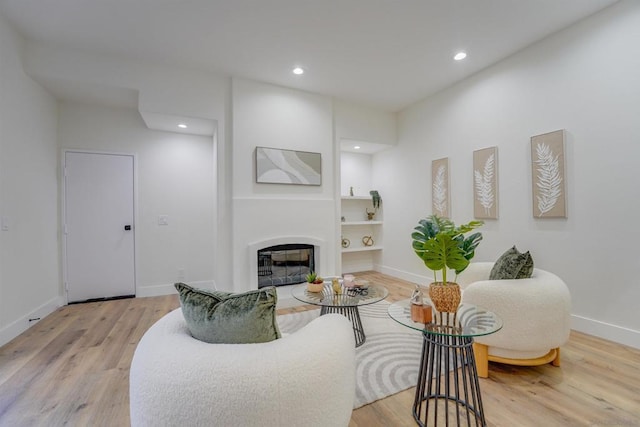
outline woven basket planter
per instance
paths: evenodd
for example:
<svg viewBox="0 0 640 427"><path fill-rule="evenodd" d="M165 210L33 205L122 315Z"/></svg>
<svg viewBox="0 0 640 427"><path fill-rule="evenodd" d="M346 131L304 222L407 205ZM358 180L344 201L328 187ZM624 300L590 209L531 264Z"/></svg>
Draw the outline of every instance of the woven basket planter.
<svg viewBox="0 0 640 427"><path fill-rule="evenodd" d="M428 295L438 312L456 313L461 299L461 293L459 285L457 283L449 282L445 285L441 282L434 282L429 285Z"/></svg>
<svg viewBox="0 0 640 427"><path fill-rule="evenodd" d="M307 283L307 289L309 292L318 293L322 292L324 287L324 283Z"/></svg>

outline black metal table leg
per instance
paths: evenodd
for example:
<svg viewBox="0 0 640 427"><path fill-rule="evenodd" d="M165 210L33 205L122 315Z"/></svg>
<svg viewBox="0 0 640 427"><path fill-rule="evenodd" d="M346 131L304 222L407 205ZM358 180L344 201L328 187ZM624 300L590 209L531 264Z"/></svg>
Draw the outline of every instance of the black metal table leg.
<svg viewBox="0 0 640 427"><path fill-rule="evenodd" d="M436 426L443 421L447 427L454 417L456 425L479 426L486 426L478 378L473 351L473 338L454 335L427 333L423 332L423 347L420 365L419 375L413 409L413 416L419 426L431 425Z"/></svg>
<svg viewBox="0 0 640 427"><path fill-rule="evenodd" d="M320 314L321 316L327 314L332 313L336 313L341 314L348 318L352 323L355 337L356 347L361 346L366 341L366 337L364 331L359 313L358 306L326 306L322 305Z"/></svg>

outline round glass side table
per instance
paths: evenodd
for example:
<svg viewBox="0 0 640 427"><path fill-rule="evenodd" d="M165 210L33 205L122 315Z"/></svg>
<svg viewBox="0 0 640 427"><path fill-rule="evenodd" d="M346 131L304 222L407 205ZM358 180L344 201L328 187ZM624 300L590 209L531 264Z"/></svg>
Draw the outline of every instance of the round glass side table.
<svg viewBox="0 0 640 427"><path fill-rule="evenodd" d="M413 417L420 426L430 425L437 426L439 421L448 426L450 422L464 425L486 426L476 365L473 348L473 338L477 336L488 335L496 332L502 328L502 320L496 314L474 305L462 303L459 307L457 313L440 313L434 312L433 321L425 324L411 321L411 303L408 299L391 304L388 310L389 316L401 325L423 332L423 346L413 408ZM427 298L425 304L431 303Z"/></svg>
<svg viewBox="0 0 640 427"><path fill-rule="evenodd" d="M322 292L309 292L306 285L299 286L292 289L292 295L295 299L308 304L317 305L321 307L320 316L330 313L338 313L347 317L352 323L355 337L356 347L361 346L366 340L366 336L363 328L358 309L359 306L371 304L378 302L384 299L388 296L388 291L385 287L380 285L370 284L365 288L350 288L342 286L342 294L336 294L332 288L331 282L325 282Z"/></svg>

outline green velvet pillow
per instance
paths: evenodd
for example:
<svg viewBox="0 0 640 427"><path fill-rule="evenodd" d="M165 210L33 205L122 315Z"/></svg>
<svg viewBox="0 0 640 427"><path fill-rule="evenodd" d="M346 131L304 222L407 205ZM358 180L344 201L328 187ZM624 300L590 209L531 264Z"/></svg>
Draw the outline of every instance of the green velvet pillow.
<svg viewBox="0 0 640 427"><path fill-rule="evenodd" d="M495 263L490 273L489 280L517 279L530 278L533 272L534 266L533 260L529 252L521 253L517 250L516 246L514 246L505 252Z"/></svg>
<svg viewBox="0 0 640 427"><path fill-rule="evenodd" d="M276 313L277 293L275 287L269 287L240 294L235 294L219 291L208 291L197 289L183 283L176 283L175 286L178 291L183 314L193 338L210 343L258 343L271 341L281 337L276 320Z"/></svg>

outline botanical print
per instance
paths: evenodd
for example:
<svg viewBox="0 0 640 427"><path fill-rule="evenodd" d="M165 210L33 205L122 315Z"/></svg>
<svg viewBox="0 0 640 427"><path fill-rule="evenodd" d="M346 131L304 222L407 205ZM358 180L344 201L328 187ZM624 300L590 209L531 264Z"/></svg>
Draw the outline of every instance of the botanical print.
<svg viewBox="0 0 640 427"><path fill-rule="evenodd" d="M432 205L433 213L444 218L448 218L450 209L448 193L449 193L449 181L448 158L445 158L432 161Z"/></svg>
<svg viewBox="0 0 640 427"><path fill-rule="evenodd" d="M479 218L498 219L497 155L497 147L492 147L474 151L473 159L474 175L474 217Z"/></svg>
<svg viewBox="0 0 640 427"><path fill-rule="evenodd" d="M566 202L564 168L564 130L531 137L532 172L533 192L533 216L538 217L566 217Z"/></svg>

